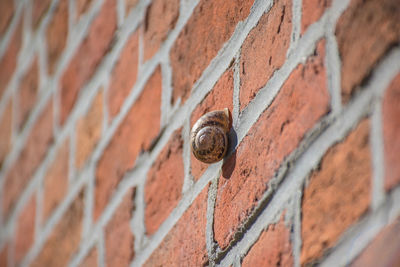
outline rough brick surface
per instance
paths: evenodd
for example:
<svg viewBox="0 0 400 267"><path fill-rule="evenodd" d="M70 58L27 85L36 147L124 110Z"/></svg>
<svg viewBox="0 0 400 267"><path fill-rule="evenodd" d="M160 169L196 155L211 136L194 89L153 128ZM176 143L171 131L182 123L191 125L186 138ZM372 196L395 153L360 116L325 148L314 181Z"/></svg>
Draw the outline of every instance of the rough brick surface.
<svg viewBox="0 0 400 267"><path fill-rule="evenodd" d="M28 117L30 112L34 106L39 88L38 89L39 83L39 71L38 60L36 57L22 79L20 86L18 95L20 96L18 100L19 104L19 110L17 122L17 126L20 130L22 128Z"/></svg>
<svg viewBox="0 0 400 267"><path fill-rule="evenodd" d="M383 110L383 134L384 138L385 182L385 187L387 191L400 183L400 166L399 162L400 148L400 100L400 74L398 74L386 90L384 97L382 106Z"/></svg>
<svg viewBox="0 0 400 267"><path fill-rule="evenodd" d="M47 48L48 66L48 70L51 75L54 72L56 64L59 58L65 47L68 35L68 0L61 0L58 4L57 9L56 9L47 29L47 35L46 33L47 41Z"/></svg>
<svg viewBox="0 0 400 267"><path fill-rule="evenodd" d="M84 13L88 10L93 0L78 0L74 3L76 3L76 10L78 17Z"/></svg>
<svg viewBox="0 0 400 267"><path fill-rule="evenodd" d="M0 130L1 128L0 135L0 168L6 156L9 151L11 146L12 124L12 102L10 101L11 102L7 104L7 106L3 112L0 119Z"/></svg>
<svg viewBox="0 0 400 267"><path fill-rule="evenodd" d="M174 28L179 16L179 0L156 0L148 6L145 19L144 30L144 60L148 60L157 52L160 47L161 43L165 40L170 30Z"/></svg>
<svg viewBox="0 0 400 267"><path fill-rule="evenodd" d="M278 0L273 6L269 12L263 15L255 28L251 31L243 44L240 62L240 79L241 83L240 96L240 106L242 110L254 97L260 88L263 87L272 75L274 71L280 68L286 60L286 53L290 43L292 28L292 3L288 0Z"/></svg>
<svg viewBox="0 0 400 267"><path fill-rule="evenodd" d="M41 22L42 18L48 10L50 6L51 0L35 0L33 1L32 18L32 22L34 27L36 28L40 22Z"/></svg>
<svg viewBox="0 0 400 267"><path fill-rule="evenodd" d="M75 155L76 163L76 168L80 170L92 152L101 136L103 124L103 93L104 92L100 91L93 101L90 108L85 116L78 120L76 128L76 157Z"/></svg>
<svg viewBox="0 0 400 267"><path fill-rule="evenodd" d="M22 21L20 21L14 32L12 37L4 54L0 59L0 96L1 98L15 70L17 63L17 57L22 44L22 37L23 25Z"/></svg>
<svg viewBox="0 0 400 267"><path fill-rule="evenodd" d="M69 142L70 141L66 140L63 145L58 148L57 154L46 173L44 180L43 195L43 206L42 223L44 224L49 216L59 204L60 204L68 190L69 161Z"/></svg>
<svg viewBox="0 0 400 267"><path fill-rule="evenodd" d="M79 266L80 267L98 267L98 253L96 248L95 248L91 250L91 251L85 258L81 263Z"/></svg>
<svg viewBox="0 0 400 267"><path fill-rule="evenodd" d="M8 189L3 192L3 211L6 216L14 206L18 198L25 188L34 172L39 165L46 154L47 150L53 139L53 103L49 102L42 112L35 124L19 157L13 164L5 178L5 182L4 187Z"/></svg>
<svg viewBox="0 0 400 267"><path fill-rule="evenodd" d="M182 154L183 146L183 142L181 134L182 129L177 129L172 135L168 143L160 153L157 159L149 171L146 182L145 189L145 201L146 205L145 214L145 220L146 230L148 234L153 234L176 206L181 197L184 176L183 159Z"/></svg>
<svg viewBox="0 0 400 267"><path fill-rule="evenodd" d="M145 151L149 149L154 138L158 135L160 127L160 121L161 89L162 85L161 80L161 69L159 66L149 79L141 94L115 133L113 138L100 159L96 173L95 203L94 218L98 218L110 199L116 187L126 171L134 166L136 158L141 151Z"/></svg>
<svg viewBox="0 0 400 267"><path fill-rule="evenodd" d="M242 263L242 267L263 266L267 267L268 266L272 267L279 266L293 266L293 262L292 247L290 239L290 228L286 227L284 220L284 216L282 216L281 220L275 224L269 225L267 229L263 231L261 235L245 257Z"/></svg>
<svg viewBox="0 0 400 267"><path fill-rule="evenodd" d="M400 240L398 237L400 230L400 216L390 225L384 228L374 239L367 247L356 259L351 265L353 267L363 267L386 266L400 266Z"/></svg>
<svg viewBox="0 0 400 267"><path fill-rule="evenodd" d="M2 0L4 1L0 1L0 35L4 34L7 28L11 21L12 17L14 13L14 1L12 0Z"/></svg>
<svg viewBox="0 0 400 267"><path fill-rule="evenodd" d="M197 120L203 115L208 112L216 110L221 110L227 107L232 113L233 107L233 85L234 87L233 74L234 76L233 68L229 68L221 77L208 94L196 108L193 112L191 116L191 128ZM198 180L202 174L208 166L208 164L203 163L198 160L194 157L193 153L191 153L191 173L195 180Z"/></svg>
<svg viewBox="0 0 400 267"><path fill-rule="evenodd" d="M248 15L254 0L228 1L213 1L201 0L195 9L191 17L179 35L175 43L171 49L170 56L173 73L173 103L180 97L184 102L190 94L193 85L198 79L205 68L206 68L225 42L230 38L238 22L244 20Z"/></svg>
<svg viewBox="0 0 400 267"><path fill-rule="evenodd" d="M205 240L206 240L205 232L206 227L207 197L208 187L207 185L197 197L189 208L185 212L178 222L170 231L143 266L149 267L152 266L207 266L208 262L208 259Z"/></svg>
<svg viewBox="0 0 400 267"><path fill-rule="evenodd" d="M83 213L84 207L84 195L82 191L71 204L51 233L40 252L32 264L33 267L52 266L67 266L68 263L71 257L76 251L79 245L81 238Z"/></svg>
<svg viewBox="0 0 400 267"><path fill-rule="evenodd" d="M103 4L102 8L92 23L87 36L79 47L62 76L61 81L61 87L60 96L61 100L60 113L60 121L63 125L74 105L80 90L94 73L97 67L107 52L112 42L114 33L116 29L116 0L106 0Z"/></svg>
<svg viewBox="0 0 400 267"><path fill-rule="evenodd" d="M14 257L16 263L20 263L23 258L29 250L34 241L35 231L36 204L36 198L34 194L26 204L19 215L17 224L16 229L15 240Z"/></svg>
<svg viewBox="0 0 400 267"><path fill-rule="evenodd" d="M132 218L135 207L134 205L135 189L131 188L127 193L105 228L105 260L107 266L128 266L134 256L134 235L131 233L130 222Z"/></svg>
<svg viewBox="0 0 400 267"><path fill-rule="evenodd" d="M301 28L301 32L304 33L308 27L319 19L323 14L326 9L331 6L332 2L332 0L303 0L302 3L302 11Z"/></svg>
<svg viewBox="0 0 400 267"><path fill-rule="evenodd" d="M310 57L305 65L299 65L292 73L271 105L260 117L250 130L239 146L235 154L231 156L223 166L222 175L219 181L214 223L215 239L222 248L226 248L231 240L236 230L252 211L268 187L268 183L278 169L285 158L296 149L306 132L312 128L329 110L329 95L327 90L325 69L323 60L325 56L324 49L324 41L320 41L315 55Z"/></svg>
<svg viewBox="0 0 400 267"><path fill-rule="evenodd" d="M368 209L370 203L371 185L371 153L369 145L369 121L365 118L342 142L330 148L323 158L317 170L312 173L310 177L310 182L304 191L302 203L302 225L301 229L302 240L301 263L304 264L311 262L322 256L325 250L334 246L346 229L359 219L362 214Z"/></svg>
<svg viewBox="0 0 400 267"><path fill-rule="evenodd" d="M400 2L396 0L371 0L367 1L359 0L353 0L348 8L343 14L339 20L336 29L337 40L340 54L342 61L342 67L341 71L342 79L341 83L342 89L342 99L344 103L348 102L355 90L357 85L359 85L367 78L374 66L379 60L390 48L399 43L400 37L400 22L399 24Z"/></svg>
<svg viewBox="0 0 400 267"><path fill-rule="evenodd" d="M132 88L136 81L138 68L138 33L136 30L130 37L122 51L119 59L113 71L113 72L108 93L108 97L109 109L110 117L113 118L119 111L124 101L131 91Z"/></svg>

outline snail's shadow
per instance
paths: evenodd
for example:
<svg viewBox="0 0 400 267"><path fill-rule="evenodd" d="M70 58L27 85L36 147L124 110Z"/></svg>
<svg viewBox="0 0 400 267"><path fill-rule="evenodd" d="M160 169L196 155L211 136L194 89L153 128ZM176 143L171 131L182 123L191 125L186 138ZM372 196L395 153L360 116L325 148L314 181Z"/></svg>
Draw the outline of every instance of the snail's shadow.
<svg viewBox="0 0 400 267"><path fill-rule="evenodd" d="M225 179L229 179L231 176L235 168L236 164L236 160L237 146L238 140L236 131L235 131L232 126L228 135L229 141L229 146L228 148L227 155L224 160L222 167L222 175Z"/></svg>

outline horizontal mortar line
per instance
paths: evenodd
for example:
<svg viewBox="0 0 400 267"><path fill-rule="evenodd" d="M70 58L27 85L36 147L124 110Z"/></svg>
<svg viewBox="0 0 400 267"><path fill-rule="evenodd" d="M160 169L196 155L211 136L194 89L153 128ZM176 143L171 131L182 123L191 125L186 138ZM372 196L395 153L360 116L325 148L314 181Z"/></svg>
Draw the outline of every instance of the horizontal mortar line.
<svg viewBox="0 0 400 267"><path fill-rule="evenodd" d="M303 153L297 160L277 190L267 206L237 244L232 247L220 264L222 266L229 266L237 255L243 251L247 251L258 238L264 228L268 226L275 214L281 212L282 203L286 203L296 190L301 190L302 185L310 171L318 164L325 153L332 145L341 140L346 136L350 130L354 128L356 123L371 112L371 108L372 102L380 98L384 90L391 80L400 70L400 49L394 49L382 62L376 69L373 74L370 83L356 95L354 100L346 107L343 108L341 113L331 126L328 127Z"/></svg>
<svg viewBox="0 0 400 267"><path fill-rule="evenodd" d="M365 215L362 220L348 230L335 247L322 262L319 266L346 266L352 262L369 244L383 228L391 224L400 215L399 202L395 202L400 199L400 187L397 187L388 194L384 202L376 209Z"/></svg>

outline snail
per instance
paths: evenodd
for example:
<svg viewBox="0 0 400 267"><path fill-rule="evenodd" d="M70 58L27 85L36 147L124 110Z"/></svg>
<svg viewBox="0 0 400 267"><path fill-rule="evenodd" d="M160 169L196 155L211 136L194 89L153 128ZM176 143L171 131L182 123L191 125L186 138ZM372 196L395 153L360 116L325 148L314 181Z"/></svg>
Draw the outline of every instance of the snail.
<svg viewBox="0 0 400 267"><path fill-rule="evenodd" d="M193 154L199 160L205 163L213 163L219 161L224 158L228 148L228 133L230 129L230 122L229 111L226 107L224 110L213 111L205 114L196 122L192 128L190 136L190 141Z"/></svg>

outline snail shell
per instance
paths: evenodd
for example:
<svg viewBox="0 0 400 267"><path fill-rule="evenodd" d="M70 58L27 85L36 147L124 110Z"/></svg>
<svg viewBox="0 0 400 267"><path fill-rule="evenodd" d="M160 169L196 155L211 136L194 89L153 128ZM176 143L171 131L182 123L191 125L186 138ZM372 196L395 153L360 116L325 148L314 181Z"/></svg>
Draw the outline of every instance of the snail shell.
<svg viewBox="0 0 400 267"><path fill-rule="evenodd" d="M192 128L190 137L192 150L195 157L199 160L205 163L213 163L221 160L226 154L228 146L228 134L230 127L229 111L226 107L224 110L210 112L204 115L196 122Z"/></svg>

